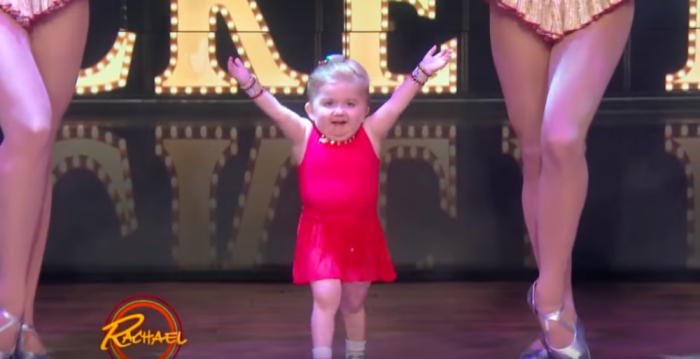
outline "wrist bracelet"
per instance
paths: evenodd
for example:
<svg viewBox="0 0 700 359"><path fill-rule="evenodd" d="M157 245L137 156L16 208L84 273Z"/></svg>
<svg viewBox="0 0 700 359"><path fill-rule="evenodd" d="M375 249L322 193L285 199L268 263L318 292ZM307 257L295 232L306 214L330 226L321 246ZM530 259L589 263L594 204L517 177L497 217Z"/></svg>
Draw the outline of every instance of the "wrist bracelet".
<svg viewBox="0 0 700 359"><path fill-rule="evenodd" d="M250 98L254 100L261 96L265 91L265 89L259 82L256 78L251 76L251 78L248 83L244 86L242 86L242 89Z"/></svg>
<svg viewBox="0 0 700 359"><path fill-rule="evenodd" d="M255 81L255 77L254 76L250 76L249 80L247 81L245 85L240 85L241 89L242 87L243 91L245 91L249 90L251 88Z"/></svg>
<svg viewBox="0 0 700 359"><path fill-rule="evenodd" d="M422 66L423 65L418 65L410 75L411 79L419 85L422 86L428 81L431 75L431 74L426 71Z"/></svg>

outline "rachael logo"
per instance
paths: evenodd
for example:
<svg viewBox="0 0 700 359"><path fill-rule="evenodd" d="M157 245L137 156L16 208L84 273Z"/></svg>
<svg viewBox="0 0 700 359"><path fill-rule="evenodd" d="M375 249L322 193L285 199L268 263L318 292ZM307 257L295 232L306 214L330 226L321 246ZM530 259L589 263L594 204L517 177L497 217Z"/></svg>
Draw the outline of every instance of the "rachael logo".
<svg viewBox="0 0 700 359"><path fill-rule="evenodd" d="M175 310L166 302L158 297L147 295L140 295L128 298L117 305L110 314L103 329L104 337L100 347L101 351L107 351L113 359L133 359L137 358L170 359L175 359L180 349L187 341L184 337L180 320Z"/></svg>

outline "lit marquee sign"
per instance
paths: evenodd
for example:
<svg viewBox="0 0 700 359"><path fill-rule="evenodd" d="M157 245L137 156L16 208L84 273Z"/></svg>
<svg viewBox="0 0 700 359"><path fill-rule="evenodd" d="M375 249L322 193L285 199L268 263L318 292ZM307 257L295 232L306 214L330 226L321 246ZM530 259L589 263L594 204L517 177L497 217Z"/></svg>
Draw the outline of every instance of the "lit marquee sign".
<svg viewBox="0 0 700 359"><path fill-rule="evenodd" d="M221 15L225 20L235 46L241 58L270 92L278 94L303 94L309 75L291 69L281 57L271 36L265 19L255 0L170 0L170 58L166 70L155 78L155 90L157 94L209 94L238 93L238 87L235 81L218 63L216 56L215 32L217 15ZM342 38L344 55L364 65L369 73L372 93L388 93L398 86L408 74L396 74L389 72L387 64L387 40L389 1L404 2L414 5L419 16L435 19L435 0L345 0L346 23L344 28L351 33ZM136 35L128 32L121 32L109 54L95 66L81 71L75 92L80 95L108 92L125 86L129 70ZM453 48L453 56L449 65L433 76L423 88L423 93L457 93L457 38L449 40L445 46Z"/></svg>
<svg viewBox="0 0 700 359"><path fill-rule="evenodd" d="M700 89L700 69L696 65L700 59L697 51L699 43L698 39L700 31L697 27L700 22L700 13L698 15L697 0L689 0L689 20L688 43L688 59L683 69L675 73L666 75L666 91L682 90L686 91L691 90L696 90Z"/></svg>
<svg viewBox="0 0 700 359"><path fill-rule="evenodd" d="M132 55L136 38L136 34L124 31L120 31L114 44L105 57L100 60L97 64L88 68L80 70L75 90L77 95L94 94L102 92L108 92L118 88L123 88L126 84L132 59Z"/></svg>
<svg viewBox="0 0 700 359"><path fill-rule="evenodd" d="M388 69L387 33L389 25L389 0L345 0L345 34L343 40L343 47L344 55L361 63L367 70L370 76L372 86L370 90L374 93L379 92L385 94L391 91L405 80L405 74L393 74ZM457 93L457 59L456 55L457 39L450 39L447 45L453 48L453 56L448 66L433 76L422 89L424 93ZM392 0L399 2L406 2L415 7L419 16L435 19L435 0Z"/></svg>

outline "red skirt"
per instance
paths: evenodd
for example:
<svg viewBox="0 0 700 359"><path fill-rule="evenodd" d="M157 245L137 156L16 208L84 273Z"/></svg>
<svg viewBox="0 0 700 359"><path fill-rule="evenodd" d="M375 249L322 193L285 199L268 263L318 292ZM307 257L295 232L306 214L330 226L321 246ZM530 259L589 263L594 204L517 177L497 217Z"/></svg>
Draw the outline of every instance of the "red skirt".
<svg viewBox="0 0 700 359"><path fill-rule="evenodd" d="M300 285L324 279L337 279L343 282L393 282L396 278L395 270L391 260L383 230L376 212L371 215L353 216L317 216L302 212L297 232L297 241L293 271L293 282Z"/></svg>

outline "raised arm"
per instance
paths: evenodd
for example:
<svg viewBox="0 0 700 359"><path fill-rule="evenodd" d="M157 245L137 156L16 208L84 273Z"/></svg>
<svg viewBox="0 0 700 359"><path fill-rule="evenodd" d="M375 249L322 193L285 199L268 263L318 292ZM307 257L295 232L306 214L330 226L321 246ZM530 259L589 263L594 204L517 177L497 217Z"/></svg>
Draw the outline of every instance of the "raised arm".
<svg viewBox="0 0 700 359"><path fill-rule="evenodd" d="M366 126L373 135L382 138L386 136L398 119L401 114L407 107L421 88L433 74L444 67L449 61L452 55L451 49L443 49L440 53L435 54L437 47L433 46L425 56L419 65L393 93L390 99L385 103L373 114L366 120Z"/></svg>
<svg viewBox="0 0 700 359"><path fill-rule="evenodd" d="M231 76L235 78L242 90L246 92L259 108L276 123L284 134L295 146L303 143L305 139L306 129L310 123L297 114L281 104L274 96L267 91L242 63L240 59L230 57L228 63L228 69Z"/></svg>

